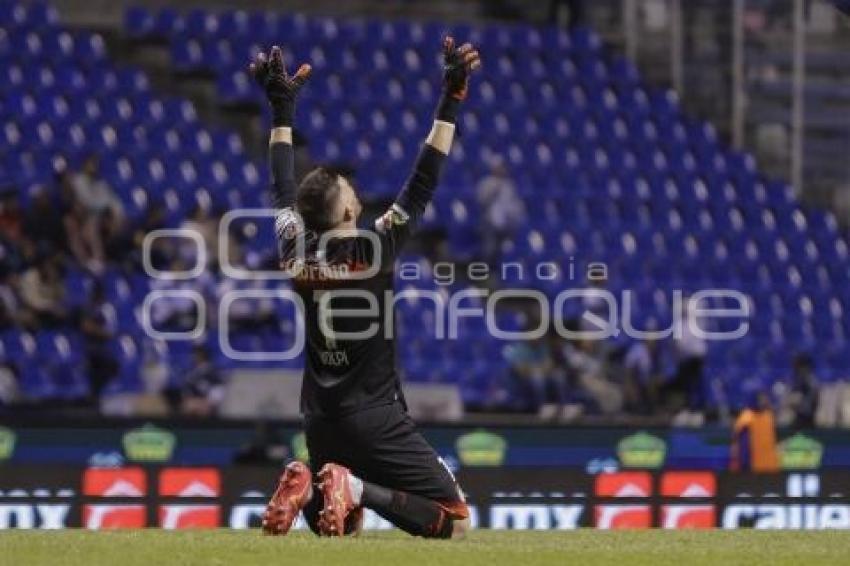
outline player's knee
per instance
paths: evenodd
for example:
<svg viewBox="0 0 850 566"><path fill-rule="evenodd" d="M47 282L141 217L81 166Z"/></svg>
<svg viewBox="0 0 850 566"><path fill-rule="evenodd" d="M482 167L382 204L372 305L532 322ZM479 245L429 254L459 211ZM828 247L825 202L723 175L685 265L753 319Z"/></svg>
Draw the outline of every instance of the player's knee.
<svg viewBox="0 0 850 566"><path fill-rule="evenodd" d="M448 539L453 537L453 526L454 520L448 517L442 517L438 524L428 527L417 533L411 530L411 534L417 534L423 538L434 539Z"/></svg>
<svg viewBox="0 0 850 566"><path fill-rule="evenodd" d="M467 518L452 521L452 529L451 538L456 539L461 539L465 537L469 530L471 530L471 521L469 517L465 517Z"/></svg>
<svg viewBox="0 0 850 566"><path fill-rule="evenodd" d="M471 527L470 519L468 517L460 519L453 518L446 516L440 523L437 529L429 530L421 534L424 538L447 539L459 539L463 538Z"/></svg>
<svg viewBox="0 0 850 566"><path fill-rule="evenodd" d="M439 529L433 531L429 531L423 534L424 538L445 539L460 539L464 538L470 527L470 522L469 518L461 519L446 518L443 522Z"/></svg>

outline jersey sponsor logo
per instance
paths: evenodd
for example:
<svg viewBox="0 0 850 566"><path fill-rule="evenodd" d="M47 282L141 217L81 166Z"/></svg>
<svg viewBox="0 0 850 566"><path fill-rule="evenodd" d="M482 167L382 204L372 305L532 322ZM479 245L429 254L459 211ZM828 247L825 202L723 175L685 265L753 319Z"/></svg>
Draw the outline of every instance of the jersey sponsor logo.
<svg viewBox="0 0 850 566"><path fill-rule="evenodd" d="M326 366L339 367L347 366L350 364L347 352L340 350L334 351L319 351L321 363Z"/></svg>

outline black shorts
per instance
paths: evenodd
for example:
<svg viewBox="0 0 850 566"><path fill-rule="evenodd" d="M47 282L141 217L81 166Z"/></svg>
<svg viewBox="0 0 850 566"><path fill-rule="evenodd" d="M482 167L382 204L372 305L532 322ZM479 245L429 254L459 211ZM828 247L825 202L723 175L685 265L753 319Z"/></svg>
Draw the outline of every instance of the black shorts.
<svg viewBox="0 0 850 566"><path fill-rule="evenodd" d="M442 460L419 432L402 405L397 403L372 408L336 418L310 417L306 418L306 438L311 468L315 474L325 464L331 462L346 466L358 477L368 482L392 489L418 495L438 502L455 518L466 518L467 512L463 497L454 477Z"/></svg>

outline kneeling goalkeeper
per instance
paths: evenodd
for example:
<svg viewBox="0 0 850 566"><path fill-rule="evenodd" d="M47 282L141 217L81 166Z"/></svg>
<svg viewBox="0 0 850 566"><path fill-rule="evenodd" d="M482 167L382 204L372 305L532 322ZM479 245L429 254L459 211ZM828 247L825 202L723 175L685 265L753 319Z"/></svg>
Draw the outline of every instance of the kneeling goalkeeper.
<svg viewBox="0 0 850 566"><path fill-rule="evenodd" d="M367 507L412 535L445 539L466 531L469 514L464 498L452 474L419 432L408 415L395 365L395 347L387 327L392 324L392 304L385 304L388 291L392 289L394 260L433 196L445 158L451 148L459 106L466 97L470 74L481 65L478 53L469 43L458 48L449 36L443 43L444 67L443 89L433 124L408 181L390 208L376 222L373 230L357 230L357 221L363 207L348 180L322 166L311 172L295 187L292 130L297 94L310 75L310 65L302 65L293 77L286 74L280 49L274 46L268 56L259 53L250 70L265 91L274 116L269 148L281 267L292 276L294 288L305 306L306 357L301 396L311 468L317 472L316 490L310 468L298 461L287 465L262 520L267 534L286 534L302 509L312 531L325 536L340 536L358 531L362 523L362 508Z"/></svg>

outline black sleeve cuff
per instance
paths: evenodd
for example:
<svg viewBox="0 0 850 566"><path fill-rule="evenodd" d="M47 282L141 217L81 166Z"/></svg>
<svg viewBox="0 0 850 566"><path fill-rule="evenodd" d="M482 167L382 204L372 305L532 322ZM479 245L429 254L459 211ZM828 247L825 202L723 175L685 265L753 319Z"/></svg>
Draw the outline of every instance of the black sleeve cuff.
<svg viewBox="0 0 850 566"><path fill-rule="evenodd" d="M443 93L438 106L435 118L442 121L452 123L456 123L460 108L460 101L447 93Z"/></svg>
<svg viewBox="0 0 850 566"><path fill-rule="evenodd" d="M272 123L273 127L292 127L294 122L294 116L295 110L294 105L276 105L272 107Z"/></svg>

